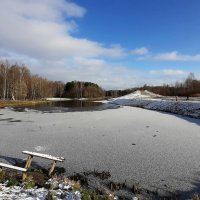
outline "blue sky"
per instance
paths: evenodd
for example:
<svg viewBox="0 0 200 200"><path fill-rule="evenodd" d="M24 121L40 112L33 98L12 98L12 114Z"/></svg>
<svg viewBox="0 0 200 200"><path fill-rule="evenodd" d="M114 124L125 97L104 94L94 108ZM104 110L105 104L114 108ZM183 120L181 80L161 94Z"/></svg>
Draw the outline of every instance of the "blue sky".
<svg viewBox="0 0 200 200"><path fill-rule="evenodd" d="M169 0L165 1L157 0L102 0L77 0L77 2L88 10L84 18L79 21L79 31L77 35L81 37L91 37L91 39L104 42L108 44L113 43L118 43L126 47L131 49L135 46L147 46L150 48L154 48L159 51L163 51L176 48L181 48L185 54L188 50L194 53L198 53L199 49L198 42L195 40L199 39L200 25L200 20L199 22L200 14L199 10L200 8L200 2L197 0Z"/></svg>
<svg viewBox="0 0 200 200"><path fill-rule="evenodd" d="M84 19L79 22L80 29L77 33L77 37L89 37L94 40L101 42L107 45L111 43L120 45L130 50L134 49L136 47L147 47L153 54L158 52L162 53L176 51L182 54L191 55L199 54L200 50L199 42L200 42L200 0L169 0L165 1L157 0L104 0L99 1L97 0L92 1L88 0L79 0L75 1L89 10ZM133 57L129 57L126 63L130 68L134 64L138 66L139 64L141 69L147 69L151 67L155 69L170 67L175 69L179 67L185 70L198 70L200 62L160 62L156 63L151 61L141 62L136 62Z"/></svg>
<svg viewBox="0 0 200 200"><path fill-rule="evenodd" d="M79 80L96 82L106 89L120 89L138 86L145 84L158 85L165 83L171 84L185 79L190 72L194 72L197 78L200 78L200 0L104 0L46 0L42 1L38 0L2 0L0 3L0 58L22 63L28 65L33 72L41 75L53 80L60 80L64 81Z"/></svg>

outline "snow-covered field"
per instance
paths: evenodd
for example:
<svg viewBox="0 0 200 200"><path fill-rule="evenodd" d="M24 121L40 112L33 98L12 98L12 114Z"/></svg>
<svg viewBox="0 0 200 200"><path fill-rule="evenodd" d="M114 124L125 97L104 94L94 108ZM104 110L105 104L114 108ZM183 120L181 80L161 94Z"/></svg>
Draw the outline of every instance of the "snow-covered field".
<svg viewBox="0 0 200 200"><path fill-rule="evenodd" d="M169 191L173 192L179 191L185 196L189 196L193 193L199 190L200 180L199 176L200 168L200 120L183 116L157 112L133 107L120 107L122 108L99 111L87 112L46 113L38 111L28 110L25 112L17 112L8 108L0 110L0 162L14 163L18 159L23 159L25 158L21 151L24 150L36 151L66 158L65 162L59 165L65 167L67 174L97 169L110 171L113 180L122 181L126 180L129 185L135 182L139 182L140 186L160 191L158 192ZM38 158L33 162L45 167L50 163L46 160L42 160Z"/></svg>
<svg viewBox="0 0 200 200"><path fill-rule="evenodd" d="M172 100L167 100L163 97L159 95L152 93L148 91L142 91L142 92L138 90L136 92L117 98L113 99L109 102L111 103L120 105L131 106L139 107L147 109L161 111L173 113L192 117L199 118L200 118L200 101L183 101L179 99L176 100L178 101Z"/></svg>

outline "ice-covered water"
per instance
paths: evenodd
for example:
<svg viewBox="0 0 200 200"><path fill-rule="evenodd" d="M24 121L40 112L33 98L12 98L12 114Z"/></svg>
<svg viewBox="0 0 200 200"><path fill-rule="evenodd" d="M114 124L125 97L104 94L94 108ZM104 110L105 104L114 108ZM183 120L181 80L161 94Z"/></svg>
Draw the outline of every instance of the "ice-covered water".
<svg viewBox="0 0 200 200"><path fill-rule="evenodd" d="M0 142L0 161L12 163L16 158L21 159L25 158L21 153L22 150L36 151L40 147L45 147L42 152L57 156L62 156L66 158L65 162L60 166L65 166L67 174L89 170L110 170L113 180L123 181L126 179L128 183L139 182L142 186L150 188L159 188L174 192L179 189L186 197L199 190L200 180L199 176L200 168L200 159L199 155L200 149L200 120L186 117L131 107L121 107L123 108L99 111L87 112L46 113L37 111L29 110L25 112L18 112L8 109L0 109L0 133L1 137ZM38 164L47 167L49 161L38 159L33 159Z"/></svg>

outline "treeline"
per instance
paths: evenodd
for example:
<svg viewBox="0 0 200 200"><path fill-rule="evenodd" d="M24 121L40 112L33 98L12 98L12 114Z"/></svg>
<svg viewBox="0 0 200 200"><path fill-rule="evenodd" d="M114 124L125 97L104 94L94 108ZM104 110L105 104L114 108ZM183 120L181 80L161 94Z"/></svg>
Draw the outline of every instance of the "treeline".
<svg viewBox="0 0 200 200"><path fill-rule="evenodd" d="M177 82L174 84L170 84L172 85L165 84L161 86L155 86L145 85L141 87L134 88L123 90L112 90L106 91L106 96L109 97L115 98L116 97L122 96L128 94L137 90L147 90L151 92L165 96L174 96L195 97L200 96L200 80L196 79L194 74L192 73L190 73L188 77L182 82Z"/></svg>
<svg viewBox="0 0 200 200"><path fill-rule="evenodd" d="M196 79L193 73L190 73L186 80L182 82L177 82L173 85L169 85L155 86L145 85L142 87L123 90L113 90L105 91L95 83L87 82L75 81L69 82L65 84L60 81L50 81L37 75L32 74L28 68L24 65L15 64L11 64L7 61L0 61L0 99L7 100L5 99L20 100L32 100L45 98L50 97L56 97L79 98L92 98L117 97L125 95L135 91L139 89L144 90L148 90L155 93L165 96L200 96L200 80Z"/></svg>
<svg viewBox="0 0 200 200"><path fill-rule="evenodd" d="M105 91L96 84L89 82L72 81L65 84L60 81L50 81L38 75L31 74L30 70L26 66L17 64L11 64L7 61L0 61L0 99L7 100L11 99L14 100L33 100L45 98L50 97L58 97L81 98L97 98L101 97L101 98L105 97Z"/></svg>
<svg viewBox="0 0 200 200"><path fill-rule="evenodd" d="M126 95L131 93L135 91L136 89L137 88L132 88L132 89L118 90L110 90L106 91L106 97L109 98L114 98Z"/></svg>
<svg viewBox="0 0 200 200"><path fill-rule="evenodd" d="M190 73L188 77L187 77L185 81L181 82L177 82L173 85L168 85L164 84L163 86L151 86L145 85L141 88L139 89L148 90L155 93L165 96L183 96L187 97L191 96L195 97L200 96L200 80L196 79L194 74L192 73Z"/></svg>
<svg viewBox="0 0 200 200"><path fill-rule="evenodd" d="M71 81L73 82L67 82L64 88L64 92L63 96L65 97L72 98L101 98L105 97L105 91L100 87L97 84L89 82Z"/></svg>
<svg viewBox="0 0 200 200"><path fill-rule="evenodd" d="M32 100L39 99L47 97L61 97L63 93L64 88L64 84L62 82L58 81L50 81L37 75L33 75L27 67L23 65L15 64L11 64L7 61L0 61L0 99L25 100L27 99Z"/></svg>

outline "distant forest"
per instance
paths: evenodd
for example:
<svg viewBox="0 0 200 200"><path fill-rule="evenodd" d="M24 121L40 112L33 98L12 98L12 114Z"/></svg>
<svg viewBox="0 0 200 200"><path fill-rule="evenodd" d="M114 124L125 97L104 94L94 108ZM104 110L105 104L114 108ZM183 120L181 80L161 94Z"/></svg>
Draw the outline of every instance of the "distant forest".
<svg viewBox="0 0 200 200"><path fill-rule="evenodd" d="M0 98L4 100L6 99L19 100L23 100L27 99L31 100L40 99L46 97L62 96L64 85L62 82L58 81L50 81L37 75L33 75L27 67L23 65L13 64L11 64L7 61L3 62L2 60L0 63Z"/></svg>
<svg viewBox="0 0 200 200"><path fill-rule="evenodd" d="M134 88L123 90L114 90L106 91L106 96L115 97L122 96L128 94L137 90L146 90L165 96L179 96L190 97L188 96L195 97L200 97L200 80L196 79L194 74L192 73L190 73L188 77L182 82L176 82L175 84L167 85L169 84L164 84L161 86L157 86L145 85L141 87Z"/></svg>
<svg viewBox="0 0 200 200"><path fill-rule="evenodd" d="M88 82L75 81L64 83L60 81L51 81L38 75L32 74L28 68L24 65L15 64L11 64L7 61L0 61L0 99L6 100L10 99L15 100L32 100L45 98L50 97L55 97L78 98L93 98L116 97L125 95L133 92L138 89L144 90L148 90L152 92L166 96L200 96L200 80L196 79L193 73L190 73L186 80L182 82L178 82L173 85L169 85L165 84L161 86L155 86L145 85L142 87L134 88L123 90L114 90L104 91L101 87L94 83Z"/></svg>
<svg viewBox="0 0 200 200"><path fill-rule="evenodd" d="M24 65L15 64L11 64L7 61L0 61L0 99L6 100L10 99L15 100L32 100L45 98L50 97L58 97L81 98L97 98L101 97L101 98L105 97L105 91L96 84L88 82L73 81L65 84L60 81L50 81L45 78L40 77L42 76L32 74L28 68Z"/></svg>
<svg viewBox="0 0 200 200"><path fill-rule="evenodd" d="M73 98L94 98L105 97L105 91L100 87L96 84L95 83L87 82L74 81L66 83L65 88L64 86L64 91L63 95L64 97Z"/></svg>
<svg viewBox="0 0 200 200"><path fill-rule="evenodd" d="M144 85L142 88L142 89L151 91L152 92L160 94L164 96L185 96L190 97L188 96L195 97L200 97L200 80L198 80L196 79L194 74L192 73L190 73L188 77L182 82L177 82L173 85L165 85L165 84L162 86L152 86Z"/></svg>

